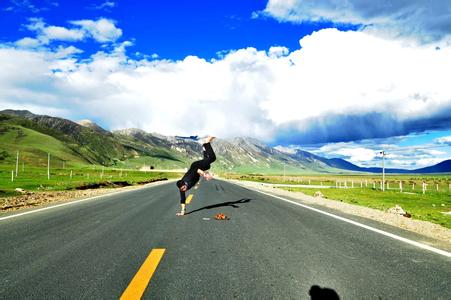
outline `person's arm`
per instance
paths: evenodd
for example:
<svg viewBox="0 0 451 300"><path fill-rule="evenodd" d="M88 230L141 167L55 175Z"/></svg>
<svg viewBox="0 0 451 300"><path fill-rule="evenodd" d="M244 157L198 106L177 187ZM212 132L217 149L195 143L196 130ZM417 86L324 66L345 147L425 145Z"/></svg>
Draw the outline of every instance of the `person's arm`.
<svg viewBox="0 0 451 300"><path fill-rule="evenodd" d="M186 196L185 192L180 191L181 205L181 209L180 213L177 213L178 216L183 216L185 213L185 206Z"/></svg>
<svg viewBox="0 0 451 300"><path fill-rule="evenodd" d="M181 204L185 204L186 200L186 196L185 192L181 191L180 192L180 200L181 198L180 202Z"/></svg>

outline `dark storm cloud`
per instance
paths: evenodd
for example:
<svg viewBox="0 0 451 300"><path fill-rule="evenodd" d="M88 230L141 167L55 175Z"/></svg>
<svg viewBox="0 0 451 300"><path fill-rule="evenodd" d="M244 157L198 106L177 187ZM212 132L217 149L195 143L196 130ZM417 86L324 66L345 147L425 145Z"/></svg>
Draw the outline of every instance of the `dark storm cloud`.
<svg viewBox="0 0 451 300"><path fill-rule="evenodd" d="M358 141L363 139L386 138L431 130L439 130L451 128L451 104L441 110L433 114L420 116L416 116L406 120L398 118L394 115L389 113L379 113L373 112L359 115L355 114L345 115L329 115L316 118L310 118L301 122L293 122L280 126L277 131L276 138L273 142L274 145L291 145L295 144L300 145L322 143L328 143Z"/></svg>
<svg viewBox="0 0 451 300"><path fill-rule="evenodd" d="M354 0L320 0L316 1L300 0L293 1L289 0L270 0L263 14L269 15L281 21L301 22L310 21L331 21L337 23L361 24L362 28L393 37L412 37L422 42L435 42L451 34L451 1L441 0L402 0L380 1Z"/></svg>

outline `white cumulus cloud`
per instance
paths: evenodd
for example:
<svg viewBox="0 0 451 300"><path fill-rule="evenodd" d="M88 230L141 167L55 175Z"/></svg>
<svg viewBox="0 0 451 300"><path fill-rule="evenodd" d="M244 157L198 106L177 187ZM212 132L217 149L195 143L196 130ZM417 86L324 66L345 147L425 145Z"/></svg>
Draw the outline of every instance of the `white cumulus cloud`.
<svg viewBox="0 0 451 300"><path fill-rule="evenodd" d="M58 58L65 58L73 56L73 55L83 53L83 50L77 48L73 46L63 47L64 46L59 46L56 50L54 54L55 56L53 57Z"/></svg>
<svg viewBox="0 0 451 300"><path fill-rule="evenodd" d="M81 50L74 48L27 50L4 45L0 49L0 108L48 107L65 113L61 116L81 115L102 120L105 126L113 129L135 127L164 134L216 134L220 136L252 136L279 145L360 140L367 138L398 136L430 129L451 129L451 91L448 80L451 76L451 47L444 47L438 51L428 46L408 46L376 37L363 32L344 32L334 29L324 29L300 40L301 48L290 52L284 47L273 47L265 51L247 48L226 53L211 61L193 55L177 61L154 58L131 59L126 52L127 42L117 45L114 51L101 51L86 59L77 59L73 56ZM358 160L365 157L354 155Z"/></svg>
<svg viewBox="0 0 451 300"><path fill-rule="evenodd" d="M21 39L16 41L15 44L20 47L27 48L34 48L38 47L42 45L42 42L38 39L27 37Z"/></svg>
<svg viewBox="0 0 451 300"><path fill-rule="evenodd" d="M70 23L81 27L81 29L88 33L92 38L99 42L113 42L117 40L122 34L122 30L116 27L114 21L105 18L101 18L95 21L91 20L85 20L71 21Z"/></svg>
<svg viewBox="0 0 451 300"><path fill-rule="evenodd" d="M92 4L87 8L98 10L108 10L114 8L116 5L117 4L113 1L105 1L99 4Z"/></svg>
<svg viewBox="0 0 451 300"><path fill-rule="evenodd" d="M385 152L384 163L387 168L397 168L416 169L435 164L444 160L451 159L451 150L446 148L434 149L434 144L425 144L413 146L401 146L397 144L384 143L382 139L372 139L364 141L332 143L320 147L316 146L311 146L307 148L301 147L306 150L317 155L329 158L333 158L337 157L345 159L361 167L380 167L382 163L382 156L380 152L383 150ZM400 140L394 139L383 139L385 140L397 143ZM413 134L410 138L416 138ZM293 147L300 147L298 146L292 146L287 149Z"/></svg>
<svg viewBox="0 0 451 300"><path fill-rule="evenodd" d="M443 158L421 158L423 159L419 159L416 163L416 165L418 168L430 166L437 164L443 161Z"/></svg>
<svg viewBox="0 0 451 300"><path fill-rule="evenodd" d="M371 149L370 149L359 147L355 148L344 148L338 149L335 151L330 153L332 154L339 155L344 157L350 161L354 163L359 163L364 162L371 161L376 157L378 152Z"/></svg>
<svg viewBox="0 0 451 300"><path fill-rule="evenodd" d="M84 39L85 33L81 30L76 28L70 29L64 27L58 26L49 26L40 18L29 18L30 23L25 26L28 30L37 32L37 37L35 40L39 41L41 45L46 44L53 40L62 41L79 41ZM19 41L15 43L21 43ZM23 42L23 38L21 41Z"/></svg>
<svg viewBox="0 0 451 300"><path fill-rule="evenodd" d="M28 24L24 27L36 33L36 38L23 38L15 42L19 47L34 47L46 45L53 41L66 41L71 42L82 41L90 37L100 43L115 42L122 34L122 30L116 27L114 21L103 18L96 20L80 20L68 22L73 26L69 28L61 26L47 25L42 18L30 18Z"/></svg>
<svg viewBox="0 0 451 300"><path fill-rule="evenodd" d="M47 27L46 27L42 30L42 34L47 38L51 40L70 41L79 41L83 39L85 34L82 30L76 29L68 29L64 27L58 26L49 26Z"/></svg>
<svg viewBox="0 0 451 300"><path fill-rule="evenodd" d="M451 136L446 136L438 138L435 141L436 143L441 144L446 144L451 145Z"/></svg>

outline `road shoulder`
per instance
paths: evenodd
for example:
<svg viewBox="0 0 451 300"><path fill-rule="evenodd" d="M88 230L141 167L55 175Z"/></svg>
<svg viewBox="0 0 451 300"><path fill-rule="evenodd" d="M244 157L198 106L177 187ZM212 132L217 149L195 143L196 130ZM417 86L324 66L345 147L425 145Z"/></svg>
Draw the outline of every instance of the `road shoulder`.
<svg viewBox="0 0 451 300"><path fill-rule="evenodd" d="M171 179L169 180L165 180L157 181L141 185L137 185L115 188L104 188L84 190L68 191L60 191L40 193L34 193L30 196L36 195L39 199L31 204L25 202L23 205L17 206L10 209L0 210L0 219L18 214L30 213L37 210L48 209L66 204L69 204L84 201L93 200L103 196L107 196L141 189L170 183L175 181L175 179Z"/></svg>
<svg viewBox="0 0 451 300"><path fill-rule="evenodd" d="M395 231L407 237L428 245L442 249L447 251L451 251L451 230L439 225L424 221L412 219L378 210L370 208L346 203L334 200L309 196L299 192L293 192L284 190L264 184L255 182L232 180L227 181L241 186L247 188L286 198L292 201L317 208L362 222L363 221L368 224L386 230Z"/></svg>

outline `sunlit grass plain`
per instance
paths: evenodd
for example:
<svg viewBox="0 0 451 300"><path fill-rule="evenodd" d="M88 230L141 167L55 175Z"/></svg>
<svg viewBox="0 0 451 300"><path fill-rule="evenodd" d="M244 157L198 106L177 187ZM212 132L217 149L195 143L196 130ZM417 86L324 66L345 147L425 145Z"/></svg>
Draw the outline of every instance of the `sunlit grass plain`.
<svg viewBox="0 0 451 300"><path fill-rule="evenodd" d="M50 175L50 179L48 179L46 167L26 166L23 170L21 165L17 177L15 175L15 169L12 169L11 165L0 165L0 197L16 195L15 188L21 188L30 191L55 190L67 190L81 188L101 183L106 185L117 183L117 185L130 185L142 183L155 180L174 178L181 176L177 173L165 172L146 172L130 169L108 168L100 166L85 166L81 165L64 169L60 168L51 168Z"/></svg>
<svg viewBox="0 0 451 300"><path fill-rule="evenodd" d="M316 191L320 190L323 195L329 199L372 208L385 211L390 208L399 205L406 211L411 214L412 218L427 221L441 225L447 228L451 228L451 215L445 214L451 211L450 175L390 175L386 176L389 188L384 191L381 190L381 176L374 175L335 175L287 176L245 175L228 175L229 178L265 183L294 185L291 187L278 187L289 191L298 192L313 196ZM423 181L428 185L423 195L422 185ZM398 188L401 180L403 191ZM296 187L295 185L304 185L304 187Z"/></svg>

